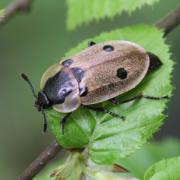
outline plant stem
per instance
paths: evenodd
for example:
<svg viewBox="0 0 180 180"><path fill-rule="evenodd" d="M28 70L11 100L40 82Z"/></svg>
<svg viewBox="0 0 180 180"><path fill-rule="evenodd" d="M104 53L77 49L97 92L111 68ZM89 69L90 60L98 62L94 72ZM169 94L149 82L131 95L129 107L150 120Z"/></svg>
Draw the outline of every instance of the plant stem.
<svg viewBox="0 0 180 180"><path fill-rule="evenodd" d="M34 160L22 174L18 179L19 180L31 180L44 166L58 154L58 151L59 153L61 149L60 147L56 141L53 141L38 157Z"/></svg>
<svg viewBox="0 0 180 180"><path fill-rule="evenodd" d="M180 7L179 7L173 11L164 18L163 19L158 21L156 24L157 27L163 29L164 31L164 36L165 36L169 33L180 24Z"/></svg>
<svg viewBox="0 0 180 180"><path fill-rule="evenodd" d="M0 23L7 21L9 19L15 15L20 12L26 12L30 11L33 0L15 0L7 6L4 11L2 16L0 16Z"/></svg>

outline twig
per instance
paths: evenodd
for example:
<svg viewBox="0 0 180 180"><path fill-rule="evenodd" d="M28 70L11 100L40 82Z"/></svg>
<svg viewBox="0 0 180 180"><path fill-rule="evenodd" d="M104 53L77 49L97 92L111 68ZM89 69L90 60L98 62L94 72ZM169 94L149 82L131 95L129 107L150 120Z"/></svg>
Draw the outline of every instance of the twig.
<svg viewBox="0 0 180 180"><path fill-rule="evenodd" d="M56 141L53 141L52 144L51 144L36 158L23 173L18 179L19 180L31 180L45 165L52 159L56 156L59 151L60 153L60 149L61 149L59 145L58 145Z"/></svg>
<svg viewBox="0 0 180 180"><path fill-rule="evenodd" d="M12 3L7 6L0 17L0 23L4 22L8 19L9 19L13 16L19 12L28 12L30 10L33 0L14 0Z"/></svg>
<svg viewBox="0 0 180 180"><path fill-rule="evenodd" d="M54 141L48 148L39 155L37 159L32 162L31 164L23 173L19 178L19 180L30 180L46 165L49 161L55 157L60 150L60 146L58 145L56 141ZM176 27L180 24L180 8L177 8L177 9L161 20L156 23L156 26L165 30L164 31L165 36L170 32Z"/></svg>
<svg viewBox="0 0 180 180"><path fill-rule="evenodd" d="M168 15L164 18L156 23L156 26L164 30L164 36L165 36L169 33L176 27L180 24L180 7L177 8L177 9L173 11Z"/></svg>

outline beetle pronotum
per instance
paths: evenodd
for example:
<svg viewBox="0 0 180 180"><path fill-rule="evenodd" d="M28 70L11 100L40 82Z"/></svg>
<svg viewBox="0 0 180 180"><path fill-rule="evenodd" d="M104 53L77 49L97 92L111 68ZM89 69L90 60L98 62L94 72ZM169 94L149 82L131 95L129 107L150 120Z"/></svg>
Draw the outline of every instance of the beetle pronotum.
<svg viewBox="0 0 180 180"><path fill-rule="evenodd" d="M35 105L39 111L42 111L45 119L44 126L44 131L46 131L47 125L44 110L53 107L57 112L67 113L62 120L62 129L64 134L64 125L67 119L72 112L78 109L81 105L92 110L108 113L113 116L120 116L119 115L103 108L92 106L93 105L108 100L116 103L118 102L114 98L135 88L144 78L148 72L157 69L162 64L158 57L152 53L146 52L144 48L132 42L115 40L113 41L107 41L102 43L96 44L92 41L88 43L88 48L79 53L52 66L43 74L40 85L40 90L37 96L30 81L26 75L22 73L22 77L27 81L31 88L36 99ZM158 100L165 98L168 96L159 97L145 96L141 94L119 103L123 103L142 98ZM121 116L122 120L125 117Z"/></svg>

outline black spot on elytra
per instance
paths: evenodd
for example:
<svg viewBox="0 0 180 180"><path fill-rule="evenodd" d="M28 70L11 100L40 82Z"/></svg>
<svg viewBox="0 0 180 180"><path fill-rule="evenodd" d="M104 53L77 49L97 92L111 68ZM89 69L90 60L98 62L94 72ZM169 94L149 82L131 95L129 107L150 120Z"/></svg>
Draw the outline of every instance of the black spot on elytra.
<svg viewBox="0 0 180 180"><path fill-rule="evenodd" d="M127 78L127 74L128 74L126 70L123 68L119 68L117 71L117 77L119 77L121 79L126 79Z"/></svg>
<svg viewBox="0 0 180 180"><path fill-rule="evenodd" d="M88 93L88 88L85 86L79 88L79 93L81 97L86 96Z"/></svg>
<svg viewBox="0 0 180 180"><path fill-rule="evenodd" d="M88 43L88 47L90 47L96 44L94 41L89 41Z"/></svg>
<svg viewBox="0 0 180 180"><path fill-rule="evenodd" d="M72 59L68 59L62 62L62 64L63 66L68 67L73 63L73 60Z"/></svg>
<svg viewBox="0 0 180 180"><path fill-rule="evenodd" d="M71 68L71 70L74 76L78 82L82 82L81 81L84 76L84 72L85 74L84 70L78 67L74 68Z"/></svg>
<svg viewBox="0 0 180 180"><path fill-rule="evenodd" d="M114 49L114 47L110 45L105 45L103 48L104 51L109 52L113 51Z"/></svg>

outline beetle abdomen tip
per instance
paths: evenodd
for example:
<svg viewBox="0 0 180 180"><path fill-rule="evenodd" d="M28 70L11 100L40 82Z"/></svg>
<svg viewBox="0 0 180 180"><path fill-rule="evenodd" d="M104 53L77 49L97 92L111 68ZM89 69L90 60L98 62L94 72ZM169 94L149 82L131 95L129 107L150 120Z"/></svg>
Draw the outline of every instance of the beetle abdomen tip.
<svg viewBox="0 0 180 180"><path fill-rule="evenodd" d="M150 52L147 52L147 53L149 56L150 60L149 71L154 70L158 68L162 65L162 63L159 58L159 57L154 54Z"/></svg>

